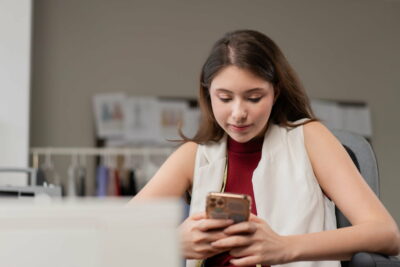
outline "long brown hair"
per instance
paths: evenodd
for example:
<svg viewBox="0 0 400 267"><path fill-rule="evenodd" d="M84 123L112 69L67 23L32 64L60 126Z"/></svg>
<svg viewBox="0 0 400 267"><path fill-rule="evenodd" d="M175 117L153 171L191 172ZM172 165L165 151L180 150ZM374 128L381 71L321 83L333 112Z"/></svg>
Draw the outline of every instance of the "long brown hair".
<svg viewBox="0 0 400 267"><path fill-rule="evenodd" d="M211 105L211 100L209 92L210 85L213 79L223 68L233 65L250 71L257 76L264 79L272 84L277 98L271 112L269 121L282 126L294 127L312 121L316 119L311 109L308 98L302 85L296 74L277 45L267 36L259 32L252 30L239 30L228 33L214 44L210 54L202 67L200 78L199 104L201 111L201 122L198 130L196 134L193 138L187 138L180 130L180 134L184 141L192 141L201 144L213 141L218 141L224 136L224 131L218 124L214 116ZM303 118L311 119L300 124L293 124L292 122Z"/></svg>

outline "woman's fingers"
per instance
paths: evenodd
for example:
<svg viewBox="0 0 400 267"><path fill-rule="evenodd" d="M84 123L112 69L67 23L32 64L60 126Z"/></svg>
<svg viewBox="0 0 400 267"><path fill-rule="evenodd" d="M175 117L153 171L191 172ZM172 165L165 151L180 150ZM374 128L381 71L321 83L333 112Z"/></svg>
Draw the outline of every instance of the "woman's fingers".
<svg viewBox="0 0 400 267"><path fill-rule="evenodd" d="M252 246L244 246L242 247L237 247L230 250L230 255L236 258L240 258L252 255L254 254L254 248L253 250Z"/></svg>
<svg viewBox="0 0 400 267"><path fill-rule="evenodd" d="M207 258L220 253L224 251L225 250L215 248L213 247L209 244L204 244L193 247L193 248L192 252L186 256L186 258L191 259L202 259Z"/></svg>
<svg viewBox="0 0 400 267"><path fill-rule="evenodd" d="M211 243L212 246L216 248L221 248L226 249L236 247L249 246L252 242L251 236L245 235L236 235L234 236L229 236L225 238L217 240L217 241Z"/></svg>
<svg viewBox="0 0 400 267"><path fill-rule="evenodd" d="M255 233L257 229L257 225L255 223L251 222L244 222L236 224L235 224L228 227L224 230L224 233L228 234L226 235L245 234L251 234Z"/></svg>
<svg viewBox="0 0 400 267"><path fill-rule="evenodd" d="M249 217L249 221L252 222L263 224L266 224L266 222L262 219L256 215L255 216L252 212Z"/></svg>
<svg viewBox="0 0 400 267"><path fill-rule="evenodd" d="M211 231L205 232L197 231L193 233L192 239L194 243L199 244L205 243L209 244L218 240L228 237L228 236L221 231Z"/></svg>
<svg viewBox="0 0 400 267"><path fill-rule="evenodd" d="M263 220L256 215L252 213L250 213L249 220L250 221L254 221L259 222Z"/></svg>
<svg viewBox="0 0 400 267"><path fill-rule="evenodd" d="M206 241L210 243L217 241L224 238L228 237L229 236L224 233L224 232L217 230L213 231L208 231L207 234L208 236Z"/></svg>
<svg viewBox="0 0 400 267"><path fill-rule="evenodd" d="M207 231L211 230L224 228L229 226L233 224L233 220L212 219L211 219L203 219L205 220L201 220L198 225L198 229L204 232Z"/></svg>
<svg viewBox="0 0 400 267"><path fill-rule="evenodd" d="M194 220L198 220L205 219L206 217L206 213L204 212L198 212L200 213L195 213L190 216L190 218Z"/></svg>
<svg viewBox="0 0 400 267"><path fill-rule="evenodd" d="M263 261L262 260L261 257L257 255L252 255L254 256L250 256L241 258L235 258L230 260L231 263L236 266L250 266L258 264Z"/></svg>

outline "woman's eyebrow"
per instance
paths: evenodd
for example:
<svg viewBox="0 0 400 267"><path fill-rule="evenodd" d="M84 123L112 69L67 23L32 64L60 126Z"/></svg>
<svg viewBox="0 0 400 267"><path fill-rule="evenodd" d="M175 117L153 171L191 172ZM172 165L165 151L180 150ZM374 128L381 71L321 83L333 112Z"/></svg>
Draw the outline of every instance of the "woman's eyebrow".
<svg viewBox="0 0 400 267"><path fill-rule="evenodd" d="M264 88L251 88L253 89L246 90L245 93L254 93L261 92L265 90Z"/></svg>
<svg viewBox="0 0 400 267"><path fill-rule="evenodd" d="M258 88L253 88L249 89L244 92L245 94L257 92L266 90L264 88L256 87ZM233 91L223 88L216 88L215 90L219 92L228 93L233 93Z"/></svg>
<svg viewBox="0 0 400 267"><path fill-rule="evenodd" d="M233 92L227 89L221 88L216 88L215 90L219 92L227 93L231 93Z"/></svg>

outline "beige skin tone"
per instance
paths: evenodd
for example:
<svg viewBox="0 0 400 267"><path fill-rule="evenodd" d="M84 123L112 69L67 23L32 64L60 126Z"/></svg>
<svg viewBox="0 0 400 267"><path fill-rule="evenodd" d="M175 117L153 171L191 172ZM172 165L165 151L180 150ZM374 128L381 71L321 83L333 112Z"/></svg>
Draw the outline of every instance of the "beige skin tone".
<svg viewBox="0 0 400 267"><path fill-rule="evenodd" d="M207 219L204 213L195 214L187 218L180 227L184 257L191 259L203 259L228 250L235 258L231 262L238 266L261 264L281 264L296 261L319 260L348 260L356 251L364 251L395 255L400 252L400 235L396 223L362 178L347 153L337 139L320 122L311 122L304 126L305 145L315 174L324 193L330 198L354 226L328 231L299 235L282 236L273 231L264 220L252 214L249 221L235 224L228 220L219 220ZM271 109L276 98L272 85L247 71L230 65L222 70L212 81L210 91L213 111L218 123L230 137L239 142L245 142L265 133ZM181 197L192 185L197 144L189 142L179 147L166 161L155 175L133 200L163 197Z"/></svg>

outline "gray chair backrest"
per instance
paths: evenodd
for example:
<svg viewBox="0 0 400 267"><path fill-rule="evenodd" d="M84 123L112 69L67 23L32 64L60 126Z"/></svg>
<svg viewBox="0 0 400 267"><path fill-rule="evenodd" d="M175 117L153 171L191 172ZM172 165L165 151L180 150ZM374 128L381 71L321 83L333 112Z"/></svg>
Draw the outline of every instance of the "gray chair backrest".
<svg viewBox="0 0 400 267"><path fill-rule="evenodd" d="M379 176L377 163L374 152L369 142L362 136L357 134L342 130L332 130L333 133L343 146L349 150L348 152L352 157L351 152L355 157L354 161L358 162L359 171L368 184L378 197L380 193L379 182ZM337 227L345 227L351 225L342 213L336 207Z"/></svg>

